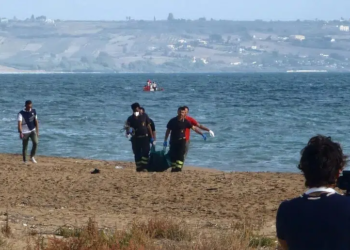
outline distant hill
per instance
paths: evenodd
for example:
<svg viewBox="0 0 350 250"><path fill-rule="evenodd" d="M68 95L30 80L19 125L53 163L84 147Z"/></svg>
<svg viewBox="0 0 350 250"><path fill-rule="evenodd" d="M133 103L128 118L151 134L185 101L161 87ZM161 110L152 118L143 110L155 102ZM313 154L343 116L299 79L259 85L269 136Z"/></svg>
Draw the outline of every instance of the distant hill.
<svg viewBox="0 0 350 250"><path fill-rule="evenodd" d="M183 20L155 21L136 21L132 20L113 22L91 21L69 21L51 20L43 16L24 21L1 19L0 26L0 66L0 72L17 70L59 72L230 72L253 71L279 71L307 69L319 69L333 71L348 71L350 54L350 34L348 30L341 27L348 27L349 23L344 21L327 22L323 21L268 22L258 21L221 21L200 19L195 21Z"/></svg>

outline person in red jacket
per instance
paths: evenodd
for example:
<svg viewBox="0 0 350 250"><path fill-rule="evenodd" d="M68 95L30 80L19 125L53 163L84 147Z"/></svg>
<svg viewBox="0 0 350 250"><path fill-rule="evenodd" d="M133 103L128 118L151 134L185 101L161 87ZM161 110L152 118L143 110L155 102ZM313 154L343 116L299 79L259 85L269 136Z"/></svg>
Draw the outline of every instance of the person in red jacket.
<svg viewBox="0 0 350 250"><path fill-rule="evenodd" d="M189 116L188 115L189 111L189 107L188 106L184 106L186 114L185 113L185 117L191 124L191 125L201 129L205 131L208 131L211 137L213 137L215 136L214 132L196 121L195 119ZM186 142L185 159L186 157L189 149L190 141L190 129L186 129L185 134L186 138ZM194 131L198 133L198 134L202 135L203 139L206 140L206 136L197 129Z"/></svg>

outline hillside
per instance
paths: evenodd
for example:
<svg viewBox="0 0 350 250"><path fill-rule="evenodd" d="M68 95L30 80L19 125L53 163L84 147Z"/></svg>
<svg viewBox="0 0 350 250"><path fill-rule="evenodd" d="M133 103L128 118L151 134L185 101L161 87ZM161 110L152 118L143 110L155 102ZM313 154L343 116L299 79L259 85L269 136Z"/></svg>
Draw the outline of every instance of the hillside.
<svg viewBox="0 0 350 250"><path fill-rule="evenodd" d="M293 22L233 21L199 20L137 21L133 20L109 22L95 21L69 21L51 20L44 17L29 19L24 21L1 19L0 28L0 63L2 72L7 72L6 68L12 68L10 72L22 70L57 72L229 72L256 71L317 70L338 71L348 71L350 67L348 59L350 55L350 35L346 21L297 21Z"/></svg>

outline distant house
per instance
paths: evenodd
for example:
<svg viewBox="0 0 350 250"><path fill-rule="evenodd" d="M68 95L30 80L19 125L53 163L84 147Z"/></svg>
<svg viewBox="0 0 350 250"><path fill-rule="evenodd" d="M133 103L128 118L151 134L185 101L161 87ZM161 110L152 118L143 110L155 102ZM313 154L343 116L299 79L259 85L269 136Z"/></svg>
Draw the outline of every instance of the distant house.
<svg viewBox="0 0 350 250"><path fill-rule="evenodd" d="M341 31L349 32L349 26L347 26L341 25L339 28L340 32Z"/></svg>
<svg viewBox="0 0 350 250"><path fill-rule="evenodd" d="M198 39L199 44L203 45L207 45L207 42L201 39Z"/></svg>
<svg viewBox="0 0 350 250"><path fill-rule="evenodd" d="M181 40L178 40L178 43L184 44L182 43L187 43L187 41L183 39L179 39Z"/></svg>
<svg viewBox="0 0 350 250"><path fill-rule="evenodd" d="M241 62L231 62L231 65L235 65L236 66L241 64Z"/></svg>
<svg viewBox="0 0 350 250"><path fill-rule="evenodd" d="M208 63L207 59L203 58L201 58L201 60L204 64L208 64Z"/></svg>
<svg viewBox="0 0 350 250"><path fill-rule="evenodd" d="M176 49L175 48L175 46L173 45L167 45L167 49L168 48L172 50Z"/></svg>
<svg viewBox="0 0 350 250"><path fill-rule="evenodd" d="M292 39L302 41L306 39L306 37L302 35L292 35L291 37Z"/></svg>
<svg viewBox="0 0 350 250"><path fill-rule="evenodd" d="M52 19L47 19L46 18L45 23L51 24L54 24L56 22Z"/></svg>

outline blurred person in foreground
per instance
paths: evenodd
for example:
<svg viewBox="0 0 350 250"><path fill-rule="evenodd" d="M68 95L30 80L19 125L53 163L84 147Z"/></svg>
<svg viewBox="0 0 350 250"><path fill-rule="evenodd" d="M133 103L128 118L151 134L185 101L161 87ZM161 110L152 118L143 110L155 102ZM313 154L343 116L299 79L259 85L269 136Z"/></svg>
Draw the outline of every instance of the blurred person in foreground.
<svg viewBox="0 0 350 250"><path fill-rule="evenodd" d="M338 179L347 162L347 156L344 155L340 144L332 141L330 137L319 135L311 138L306 146L301 152L301 158L298 168L302 171L305 178L305 185L308 189L305 193L298 197L281 203L277 212L276 225L277 236L281 249L286 250L341 250L350 249L350 197L344 196L338 193L334 189Z"/></svg>

